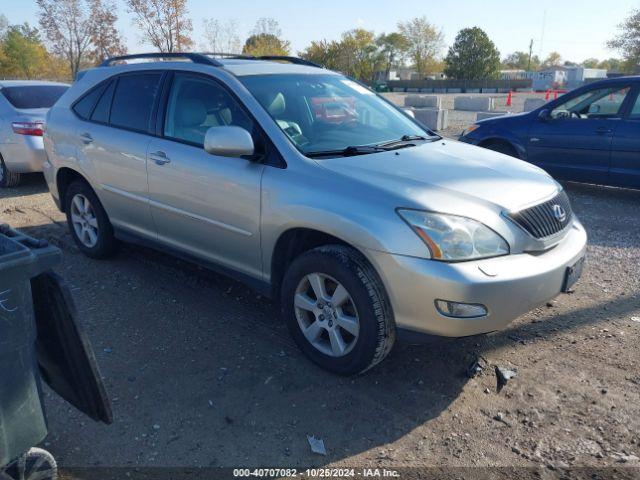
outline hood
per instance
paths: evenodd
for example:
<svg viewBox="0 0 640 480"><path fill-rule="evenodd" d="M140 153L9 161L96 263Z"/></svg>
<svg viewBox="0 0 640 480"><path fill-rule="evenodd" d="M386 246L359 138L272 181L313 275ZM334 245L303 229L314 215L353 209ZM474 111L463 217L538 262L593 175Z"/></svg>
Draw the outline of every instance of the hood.
<svg viewBox="0 0 640 480"><path fill-rule="evenodd" d="M510 121L514 119L519 119L519 118L528 116L531 114L531 110L526 112L516 113L506 113L508 114L478 120L474 123L484 125L505 120L505 119L509 119Z"/></svg>
<svg viewBox="0 0 640 480"><path fill-rule="evenodd" d="M453 194L453 198L465 198L469 200L487 202L507 210L516 210L552 196L560 187L545 171L530 164L496 152L454 141L442 140L413 147L375 154L319 160L321 166L337 173L345 175L403 197L415 205L441 211L447 211L441 206L442 194ZM435 198L439 205L431 204Z"/></svg>

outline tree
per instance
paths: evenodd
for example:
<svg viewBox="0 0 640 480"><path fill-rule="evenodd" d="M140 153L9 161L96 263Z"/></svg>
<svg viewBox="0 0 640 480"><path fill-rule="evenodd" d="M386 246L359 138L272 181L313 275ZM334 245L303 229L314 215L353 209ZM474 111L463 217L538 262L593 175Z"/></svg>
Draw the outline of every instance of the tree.
<svg viewBox="0 0 640 480"><path fill-rule="evenodd" d="M258 56L267 55L289 55L290 49L290 43L282 38L282 32L277 21L271 18L259 18L255 25L251 35L247 39L243 48L242 54Z"/></svg>
<svg viewBox="0 0 640 480"><path fill-rule="evenodd" d="M126 0L129 11L135 15L134 22L142 31L142 37L161 52L167 53L185 51L192 47L193 42L190 36L193 30L192 22L187 16L186 0Z"/></svg>
<svg viewBox="0 0 640 480"><path fill-rule="evenodd" d="M517 51L510 54L504 59L502 63L505 68L522 70L533 71L538 70L540 66L540 60L537 55L533 55L529 59L529 53L522 51Z"/></svg>
<svg viewBox="0 0 640 480"><path fill-rule="evenodd" d="M323 66L329 69L339 71L344 71L345 64L344 66L341 61L343 56L340 49L340 42L334 41L320 40L322 41L312 41L310 45L303 51L298 53L300 57Z"/></svg>
<svg viewBox="0 0 640 480"><path fill-rule="evenodd" d="M619 26L620 31L619 35L611 40L607 43L608 47L620 51L622 55L624 62L622 66L623 71L630 73L634 73L640 64L640 9L632 11L628 17Z"/></svg>
<svg viewBox="0 0 640 480"><path fill-rule="evenodd" d="M459 32L445 59L445 74L452 78L474 80L492 78L496 77L500 68L500 53L494 44L483 30L477 27L463 29Z"/></svg>
<svg viewBox="0 0 640 480"><path fill-rule="evenodd" d="M390 70L395 66L402 64L409 48L409 43L405 36L398 32L394 32L389 34L382 34L376 39L376 43L385 61L385 71L386 77L388 77Z"/></svg>
<svg viewBox="0 0 640 480"><path fill-rule="evenodd" d="M611 71L618 72L622 70L623 63L620 59L616 58L610 58L600 62L596 68L606 69L607 71Z"/></svg>
<svg viewBox="0 0 640 480"><path fill-rule="evenodd" d="M343 33L340 45L341 52L345 66L344 72L353 77L364 82L373 82L375 74L378 68L382 68L384 57L381 55L375 42L375 34L371 31L360 28Z"/></svg>
<svg viewBox="0 0 640 480"><path fill-rule="evenodd" d="M289 55L290 49L290 45L288 41L285 41L272 34L264 33L255 34L248 37L242 50L243 54L256 56L273 55L278 55L285 56Z"/></svg>
<svg viewBox="0 0 640 480"><path fill-rule="evenodd" d="M238 22L234 18L223 22L217 19L211 18L203 20L205 41L201 45L203 50L212 52L240 54L242 49L242 44L238 33Z"/></svg>
<svg viewBox="0 0 640 480"><path fill-rule="evenodd" d="M92 55L94 62L99 64L107 58L126 54L127 50L115 25L118 18L115 4L108 0L104 3L100 0L92 0L92 11L94 16L95 26L93 30L91 38L93 46L93 50Z"/></svg>
<svg viewBox="0 0 640 480"><path fill-rule="evenodd" d="M549 54L543 62L541 66L543 69L547 69L560 66L562 65L562 59L561 55L557 52L554 51Z"/></svg>
<svg viewBox="0 0 640 480"><path fill-rule="evenodd" d="M405 37L408 43L408 53L418 73L423 77L427 74L441 52L443 48L444 37L442 31L438 29L433 25L423 16L404 22L398 24L399 33Z"/></svg>
<svg viewBox="0 0 640 480"><path fill-rule="evenodd" d="M73 79L78 71L90 61L91 57L98 58L106 53L122 51L122 43L114 25L117 18L114 4L103 5L100 0L36 0L40 10L39 15L40 25L51 46L53 53L63 58L67 61Z"/></svg>
<svg viewBox="0 0 640 480"><path fill-rule="evenodd" d="M596 58L589 58L585 60L584 60L581 65L585 68L597 68L600 63L600 61Z"/></svg>
<svg viewBox="0 0 640 480"><path fill-rule="evenodd" d="M0 14L0 40L4 39L4 38L8 31L9 26L9 22L7 18L4 14Z"/></svg>
<svg viewBox="0 0 640 480"><path fill-rule="evenodd" d="M7 32L4 37L2 44L2 55L0 58L0 69L3 76L18 78L34 79L38 77L46 66L48 54L44 46L40 40L37 29L33 29L26 23L22 25L9 27Z"/></svg>

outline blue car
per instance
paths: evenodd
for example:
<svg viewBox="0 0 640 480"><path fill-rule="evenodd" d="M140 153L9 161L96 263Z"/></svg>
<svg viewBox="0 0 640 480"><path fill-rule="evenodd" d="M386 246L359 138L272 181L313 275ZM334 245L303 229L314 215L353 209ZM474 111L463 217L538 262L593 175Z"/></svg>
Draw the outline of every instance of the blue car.
<svg viewBox="0 0 640 480"><path fill-rule="evenodd" d="M595 82L579 88L530 112L478 121L462 133L461 141L490 149L525 160L544 169L557 179L640 189L640 76L611 79Z"/></svg>

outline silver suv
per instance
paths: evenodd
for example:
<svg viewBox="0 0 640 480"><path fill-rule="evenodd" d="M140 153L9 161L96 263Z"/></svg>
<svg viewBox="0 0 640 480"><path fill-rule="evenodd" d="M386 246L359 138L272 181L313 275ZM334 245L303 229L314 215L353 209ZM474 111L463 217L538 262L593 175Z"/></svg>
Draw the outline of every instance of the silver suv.
<svg viewBox="0 0 640 480"><path fill-rule="evenodd" d="M85 73L53 107L47 117L45 175L55 202L67 215L69 228L80 250L92 258L105 258L114 251L117 239L148 244L240 278L276 300L295 340L306 355L322 367L341 374L360 373L381 361L390 351L398 333L422 333L449 337L466 336L499 330L520 315L571 288L581 273L587 237L560 185L539 168L504 155L439 137L372 91L349 78L293 57L216 57L209 54L171 54L171 58L144 54L112 59Z"/></svg>

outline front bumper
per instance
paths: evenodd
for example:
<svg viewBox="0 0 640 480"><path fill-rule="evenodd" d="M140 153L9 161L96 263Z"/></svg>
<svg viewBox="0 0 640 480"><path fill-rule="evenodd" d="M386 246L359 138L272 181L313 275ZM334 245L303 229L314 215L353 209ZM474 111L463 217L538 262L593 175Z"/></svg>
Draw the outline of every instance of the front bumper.
<svg viewBox="0 0 640 480"><path fill-rule="evenodd" d="M44 149L42 137L30 136L20 136L19 142L13 143L7 143L0 145L0 149L7 169L11 172L16 173L23 173L42 172L46 154Z"/></svg>
<svg viewBox="0 0 640 480"><path fill-rule="evenodd" d="M397 327L417 332L449 337L468 336L502 329L519 316L555 297L561 292L567 269L585 255L587 236L581 224L576 220L564 239L548 251L516 254L471 262L447 263L368 250L368 256L381 277L391 300ZM440 299L462 303L481 304L487 307L488 313L485 317L463 319L444 316L437 311L434 301Z"/></svg>

